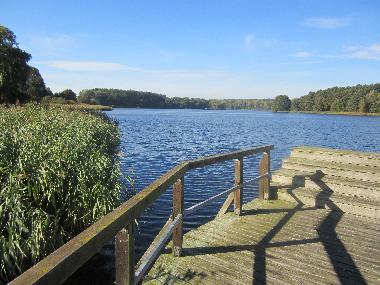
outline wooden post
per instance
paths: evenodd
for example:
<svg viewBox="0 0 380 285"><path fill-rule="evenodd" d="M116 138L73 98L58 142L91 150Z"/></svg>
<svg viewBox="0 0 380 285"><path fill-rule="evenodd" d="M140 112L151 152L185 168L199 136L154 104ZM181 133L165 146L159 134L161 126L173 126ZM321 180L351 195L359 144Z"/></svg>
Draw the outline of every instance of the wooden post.
<svg viewBox="0 0 380 285"><path fill-rule="evenodd" d="M259 170L259 174L260 176L264 175L268 173L268 176L260 179L259 184L259 199L263 199L267 200L272 198L270 194L270 176L269 178L270 170L270 155L269 150L268 152L264 152L263 155L262 159L260 162Z"/></svg>
<svg viewBox="0 0 380 285"><path fill-rule="evenodd" d="M183 214L184 208L184 178L182 177L183 178L179 179L174 183L173 188L173 220L175 219L177 215L182 214ZM183 221L181 221L174 230L173 233L173 249L172 251L174 256L178 257L181 256L183 237Z"/></svg>
<svg viewBox="0 0 380 285"><path fill-rule="evenodd" d="M123 229L116 235L115 240L115 249L116 281L116 285L129 285L134 284L135 273L134 271L135 261L134 254L135 256L134 243L134 221L129 224L127 229Z"/></svg>
<svg viewBox="0 0 380 285"><path fill-rule="evenodd" d="M240 215L242 211L243 190L242 188L243 178L243 158L241 158L235 160L235 185L241 185L234 193L234 210L237 215Z"/></svg>

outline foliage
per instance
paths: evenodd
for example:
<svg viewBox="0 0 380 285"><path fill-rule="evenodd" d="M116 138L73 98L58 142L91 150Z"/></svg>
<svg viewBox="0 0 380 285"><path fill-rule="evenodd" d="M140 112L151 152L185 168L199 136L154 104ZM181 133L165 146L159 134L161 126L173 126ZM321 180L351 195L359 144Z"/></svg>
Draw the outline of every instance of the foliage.
<svg viewBox="0 0 380 285"><path fill-rule="evenodd" d="M168 97L164 95L155 93L130 90L96 88L94 89L82 90L79 94L78 101L89 104L111 105L117 107L127 107L131 108L135 107L146 108L183 108L206 109L270 109L271 99L237 99L215 100L208 100L199 98L177 97Z"/></svg>
<svg viewBox="0 0 380 285"><path fill-rule="evenodd" d="M66 100L66 99L62 97L52 96L46 96L42 98L41 103L44 104L56 104L71 105L76 104L76 102L72 100Z"/></svg>
<svg viewBox="0 0 380 285"><path fill-rule="evenodd" d="M29 70L29 66L27 64L31 57L28 53L20 49L16 41L16 37L12 31L5 27L0 25L0 103L12 104L18 102L23 102L27 101L27 95L25 91L27 78Z"/></svg>
<svg viewBox="0 0 380 285"><path fill-rule="evenodd" d="M0 268L0 283L8 281L56 249L119 204L120 182L120 171L116 153L118 149L119 135L117 126L100 113L88 113L81 111L70 111L56 107L47 108L40 106L29 105L25 107L0 108Z"/></svg>
<svg viewBox="0 0 380 285"><path fill-rule="evenodd" d="M93 89L83 90L79 93L78 101L83 103L107 105L121 107L135 107L158 108L163 107L165 103L166 96L159 94L149 92L145 92L130 90L112 89L98 88Z"/></svg>
<svg viewBox="0 0 380 285"><path fill-rule="evenodd" d="M272 99L226 99L220 100L216 99L213 99L209 100L209 108L212 109L246 109L251 110L255 109L260 110L269 110L271 109L271 105L273 101Z"/></svg>
<svg viewBox="0 0 380 285"><path fill-rule="evenodd" d="M208 107L208 101L204 99L194 98L184 98L176 97L170 98L164 95L155 93L131 90L96 88L94 89L82 90L79 94L78 101L89 104L94 104L109 105L118 107L137 108L199 108L203 109Z"/></svg>
<svg viewBox="0 0 380 285"><path fill-rule="evenodd" d="M291 101L287 95L280 95L276 96L272 105L272 110L273 112L284 111L290 111L291 105Z"/></svg>
<svg viewBox="0 0 380 285"><path fill-rule="evenodd" d="M27 100L36 101L40 101L43 97L51 95L51 93L50 89L46 88L44 81L42 77L39 72L39 70L33 67L29 67L28 70L27 78L26 82L25 91Z"/></svg>
<svg viewBox="0 0 380 285"><path fill-rule="evenodd" d="M111 111L113 108L109 106L80 103L77 102L72 100L65 100L64 98L60 97L53 97L47 96L42 98L41 103L43 105L48 106L46 107L52 106L61 107L61 108L78 110L95 111Z"/></svg>
<svg viewBox="0 0 380 285"><path fill-rule="evenodd" d="M71 100L76 101L77 99L76 93L70 89L66 89L66 90L54 94L55 97L60 97L66 100Z"/></svg>
<svg viewBox="0 0 380 285"><path fill-rule="evenodd" d="M23 103L29 101L35 101L39 102L44 96L52 96L52 93L49 88L46 88L44 81L37 69L28 65L27 62L31 59L31 55L19 48L14 33L7 28L0 25L0 104L8 104Z"/></svg>
<svg viewBox="0 0 380 285"><path fill-rule="evenodd" d="M318 90L317 92L309 92L309 94L296 99L293 99L291 108L295 111L314 111L323 112L327 111L338 112L368 112L375 113L380 112L380 84L363 85L359 85L348 87L334 87L322 90Z"/></svg>

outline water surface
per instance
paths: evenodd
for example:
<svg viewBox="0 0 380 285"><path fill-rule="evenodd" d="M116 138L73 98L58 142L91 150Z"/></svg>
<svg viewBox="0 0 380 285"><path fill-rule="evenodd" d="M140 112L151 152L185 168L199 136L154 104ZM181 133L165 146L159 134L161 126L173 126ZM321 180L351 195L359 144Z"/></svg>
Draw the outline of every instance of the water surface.
<svg viewBox="0 0 380 285"><path fill-rule="evenodd" d="M147 109L116 109L106 114L118 121L121 133L121 149L123 153L121 159L122 171L125 176L133 174L136 191L140 191L175 165L184 160L262 145L274 144L274 149L271 153L271 167L272 171L280 168L282 159L288 156L292 147L305 145L380 152L380 117L350 116L263 112L255 111L168 110ZM233 186L233 161L190 171L185 177L185 204L186 208ZM140 217L136 236L137 258L139 258L162 227L170 215L172 207L172 191L171 187ZM94 256L89 263L84 266L65 283L67 284L113 284L115 279L114 256L112 243L104 247L102 254ZM186 232L212 219L218 211L224 200L222 199L186 218L184 224ZM257 176L260 155L244 159L244 180ZM244 188L244 202L257 196L257 185Z"/></svg>
<svg viewBox="0 0 380 285"><path fill-rule="evenodd" d="M380 117L350 116L266 112L241 110L237 111L223 110L169 110L147 109L115 109L107 114L118 121L121 132L122 170L125 175L134 174L136 191L140 191L175 165L184 160L262 145L273 144L275 148L271 155L271 170L280 168L282 159L290 154L290 149L295 146L306 145L365 151L380 151ZM186 208L218 193L233 185L233 161L192 171L185 176L185 204ZM172 207L172 192L169 188L139 220L138 234L136 242L139 255L149 244L170 215ZM185 223L185 230L189 230L213 218L223 203L223 199L186 218ZM258 165L261 154L244 160L244 174L246 180L257 175ZM257 197L257 184L244 190L244 201Z"/></svg>

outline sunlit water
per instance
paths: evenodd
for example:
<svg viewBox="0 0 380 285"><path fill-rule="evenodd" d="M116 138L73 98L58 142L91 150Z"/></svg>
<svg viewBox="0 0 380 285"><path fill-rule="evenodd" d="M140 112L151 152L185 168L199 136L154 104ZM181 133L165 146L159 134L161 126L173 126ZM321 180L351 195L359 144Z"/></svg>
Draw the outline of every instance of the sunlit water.
<svg viewBox="0 0 380 285"><path fill-rule="evenodd" d="M274 144L274 149L271 153L271 167L272 171L280 168L282 159L288 156L292 147L303 145L317 146L366 151L380 151L380 117L324 115L222 110L218 111L204 110L169 110L147 109L116 109L106 113L118 122L121 134L121 144L122 156L121 161L123 176L134 176L136 191L140 191L175 165L182 161L215 154L263 145ZM189 172L185 177L185 208L225 190L233 185L233 161ZM136 238L137 258L141 255L168 219L172 209L172 191L171 187L139 218ZM222 199L185 218L184 225L186 231L196 227L213 218L224 201ZM257 176L260 155L244 159L244 180ZM257 184L244 189L244 200L247 201L257 196ZM113 276L113 260L106 262L106 266ZM91 282L107 283L112 277L106 281L95 277ZM105 251L107 256L112 256L112 250L110 246ZM96 265L99 273L101 267ZM84 274L88 282L88 274Z"/></svg>
<svg viewBox="0 0 380 285"><path fill-rule="evenodd" d="M135 187L138 192L177 164L184 160L262 145L273 144L275 148L271 155L271 168L276 171L281 165L281 160L289 155L291 148L295 146L308 145L367 151L380 151L380 117L346 116L280 113L249 111L174 110L133 109L115 109L107 114L118 121L121 132L122 168L124 174L129 175L133 172L135 176ZM185 176L185 204L186 208L232 186L233 180L233 162L193 171ZM169 188L139 220L138 234L136 244L139 251L148 245L169 217L172 207L172 192ZM185 230L196 227L215 216L223 201L223 199L185 219ZM244 160L244 175L246 180L257 175L259 156ZM244 190L245 201L257 196L257 185Z"/></svg>

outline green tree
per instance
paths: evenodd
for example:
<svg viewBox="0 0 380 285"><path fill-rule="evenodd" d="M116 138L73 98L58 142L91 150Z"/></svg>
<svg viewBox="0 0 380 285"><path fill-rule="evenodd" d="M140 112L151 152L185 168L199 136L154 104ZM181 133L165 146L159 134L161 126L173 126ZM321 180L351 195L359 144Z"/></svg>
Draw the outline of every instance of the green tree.
<svg viewBox="0 0 380 285"><path fill-rule="evenodd" d="M299 111L300 109L300 100L299 98L295 98L291 100L291 110L294 111Z"/></svg>
<svg viewBox="0 0 380 285"><path fill-rule="evenodd" d="M57 97L61 97L65 99L66 100L71 100L76 101L77 99L76 93L70 89L67 89L61 92L55 93L56 98Z"/></svg>
<svg viewBox="0 0 380 285"><path fill-rule="evenodd" d="M25 92L26 83L29 70L27 63L32 56L19 48L17 43L15 34L12 31L5 27L0 25L0 103L11 104L19 102L25 102L27 99L27 95Z"/></svg>
<svg viewBox="0 0 380 285"><path fill-rule="evenodd" d="M369 108L367 107L369 107L365 97L363 97L362 99L361 97L358 108L359 112L366 113L364 112L368 112Z"/></svg>
<svg viewBox="0 0 380 285"><path fill-rule="evenodd" d="M46 88L44 81L37 68L31 67L29 67L28 75L27 76L25 92L28 100L36 101L40 101L42 97L49 96L51 93L50 89Z"/></svg>
<svg viewBox="0 0 380 285"><path fill-rule="evenodd" d="M280 95L276 96L272 105L272 110L273 112L284 111L290 111L291 105L291 101L287 95Z"/></svg>
<svg viewBox="0 0 380 285"><path fill-rule="evenodd" d="M369 92L366 97L366 101L368 105L368 111L372 113L376 113L380 112L380 89L374 89Z"/></svg>

